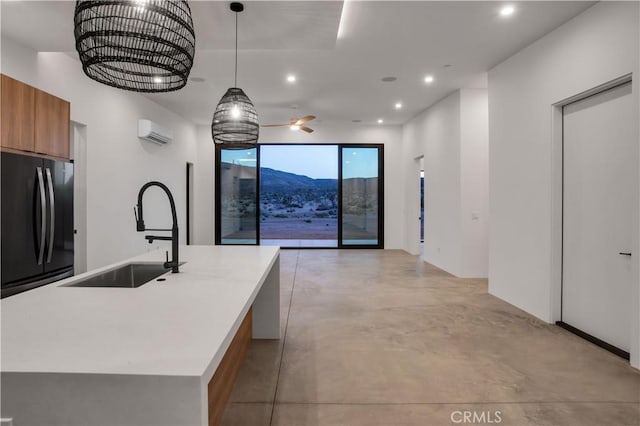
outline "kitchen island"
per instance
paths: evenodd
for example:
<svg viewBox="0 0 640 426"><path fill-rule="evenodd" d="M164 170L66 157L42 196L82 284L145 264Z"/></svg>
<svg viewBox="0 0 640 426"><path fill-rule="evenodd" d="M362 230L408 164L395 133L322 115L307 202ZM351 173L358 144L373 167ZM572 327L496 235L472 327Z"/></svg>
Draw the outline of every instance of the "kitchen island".
<svg viewBox="0 0 640 426"><path fill-rule="evenodd" d="M1 342L2 418L13 418L13 425L63 425L67 426L118 425L213 425L219 420L238 368L250 339L280 339L279 252L278 247L238 246L183 246L180 250L182 265L178 274L166 273L163 281L154 280L136 288L72 287L67 285L131 262L159 262L164 260L164 251L156 251L4 299L1 303Z"/></svg>

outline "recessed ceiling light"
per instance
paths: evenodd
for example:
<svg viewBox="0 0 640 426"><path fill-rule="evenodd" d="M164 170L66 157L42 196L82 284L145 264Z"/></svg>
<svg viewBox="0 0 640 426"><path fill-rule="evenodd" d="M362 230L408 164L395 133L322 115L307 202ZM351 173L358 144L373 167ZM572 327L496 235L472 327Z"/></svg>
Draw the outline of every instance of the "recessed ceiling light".
<svg viewBox="0 0 640 426"><path fill-rule="evenodd" d="M508 16L512 15L515 11L515 9L513 6L509 5L508 6L504 6L500 11L500 15L505 17Z"/></svg>
<svg viewBox="0 0 640 426"><path fill-rule="evenodd" d="M205 79L201 77L192 77L191 76L190 81L198 83L201 83L205 81Z"/></svg>
<svg viewBox="0 0 640 426"><path fill-rule="evenodd" d="M163 82L163 78L159 76L155 76L153 79L153 82L157 84L159 84Z"/></svg>
<svg viewBox="0 0 640 426"><path fill-rule="evenodd" d="M292 131L296 131L300 129L300 126L298 125L291 125L290 128Z"/></svg>
<svg viewBox="0 0 640 426"><path fill-rule="evenodd" d="M382 119L378 119L377 122L379 124L381 124L385 121Z"/></svg>
<svg viewBox="0 0 640 426"><path fill-rule="evenodd" d="M363 121L360 119L353 119L352 122L355 123L359 123Z"/></svg>
<svg viewBox="0 0 640 426"><path fill-rule="evenodd" d="M395 109L401 109L403 105L401 104L403 103L398 102L394 105Z"/></svg>
<svg viewBox="0 0 640 426"><path fill-rule="evenodd" d="M387 76L389 77L384 77L380 80L383 82L393 82L397 80L397 77L391 76Z"/></svg>
<svg viewBox="0 0 640 426"><path fill-rule="evenodd" d="M292 74L288 74L286 78L287 82L292 83L296 81L296 76Z"/></svg>
<svg viewBox="0 0 640 426"><path fill-rule="evenodd" d="M424 79L425 83L432 83L434 81L434 77L431 75L427 75Z"/></svg>

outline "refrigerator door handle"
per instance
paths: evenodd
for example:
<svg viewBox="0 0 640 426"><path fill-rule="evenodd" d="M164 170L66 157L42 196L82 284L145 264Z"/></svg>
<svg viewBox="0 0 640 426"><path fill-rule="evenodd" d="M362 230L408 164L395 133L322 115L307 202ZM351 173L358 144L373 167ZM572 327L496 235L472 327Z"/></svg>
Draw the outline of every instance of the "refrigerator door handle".
<svg viewBox="0 0 640 426"><path fill-rule="evenodd" d="M38 265L42 265L45 247L46 221L46 205L44 184L44 180L41 166L36 168L39 188L41 208L41 235L39 251L37 262Z"/></svg>
<svg viewBox="0 0 640 426"><path fill-rule="evenodd" d="M52 177L50 169L46 167L46 173L47 177L49 194L50 216L49 242L48 250L47 263L50 263L52 257L54 242L55 220L55 199L54 194Z"/></svg>

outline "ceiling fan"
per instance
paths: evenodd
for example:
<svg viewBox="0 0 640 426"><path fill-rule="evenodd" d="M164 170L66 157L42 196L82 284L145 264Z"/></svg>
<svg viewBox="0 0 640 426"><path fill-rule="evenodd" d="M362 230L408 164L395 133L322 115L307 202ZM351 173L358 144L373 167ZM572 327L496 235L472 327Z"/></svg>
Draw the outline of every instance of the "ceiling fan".
<svg viewBox="0 0 640 426"><path fill-rule="evenodd" d="M307 115L298 119L292 118L289 123L285 124L270 124L260 126L262 127L289 127L293 130L301 130L311 134L314 130L304 125L306 123L316 118L314 115Z"/></svg>

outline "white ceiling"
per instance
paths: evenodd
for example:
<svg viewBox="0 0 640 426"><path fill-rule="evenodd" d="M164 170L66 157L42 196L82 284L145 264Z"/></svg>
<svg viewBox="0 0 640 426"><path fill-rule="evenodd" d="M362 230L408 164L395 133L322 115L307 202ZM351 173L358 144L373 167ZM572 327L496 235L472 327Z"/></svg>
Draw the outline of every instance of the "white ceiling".
<svg viewBox="0 0 640 426"><path fill-rule="evenodd" d="M463 87L482 87L486 85L486 71L595 3L578 1L514 2L517 12L509 18L502 18L498 13L504 2L478 1L465 2L401 1L347 1L267 1L245 2L245 11L239 15L239 68L238 83L255 103L261 123L284 122L295 116L314 114L319 117L315 124L361 120L363 124L371 124L381 117L387 125L403 123L456 89ZM160 104L199 124L209 124L217 102L233 81L234 14L228 8L229 2L209 1L190 1L196 35L197 52L191 77L203 77L205 82L191 82L179 92L146 95ZM73 1L2 1L2 34L39 51L73 52ZM288 72L297 75L297 82L291 85L284 80ZM428 86L422 80L427 73L435 76L435 82ZM397 82L381 83L381 77L397 76ZM392 105L401 101L404 107L397 112Z"/></svg>

